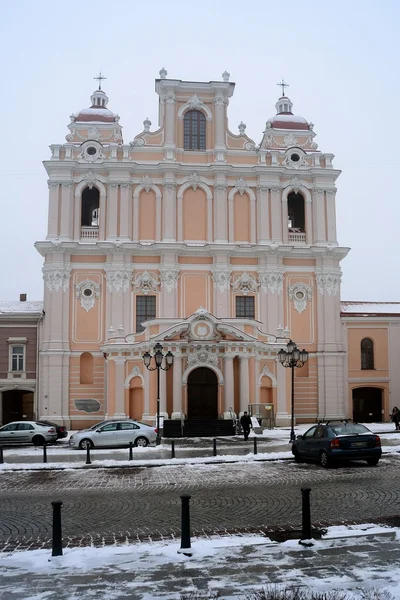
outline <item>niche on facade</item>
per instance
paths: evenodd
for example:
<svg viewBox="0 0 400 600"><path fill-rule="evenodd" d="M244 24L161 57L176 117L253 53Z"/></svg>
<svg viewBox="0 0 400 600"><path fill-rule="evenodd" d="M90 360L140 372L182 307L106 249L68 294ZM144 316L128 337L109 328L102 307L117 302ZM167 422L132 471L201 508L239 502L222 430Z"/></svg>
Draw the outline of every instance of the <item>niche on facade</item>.
<svg viewBox="0 0 400 600"><path fill-rule="evenodd" d="M82 191L81 212L81 227L94 227L98 228L99 224L99 213L100 195L99 190L95 187L91 188L87 187Z"/></svg>
<svg viewBox="0 0 400 600"><path fill-rule="evenodd" d="M81 411L88 413L99 412L101 405L99 401L95 399L91 398L87 399L78 399L74 400L74 403L76 410Z"/></svg>
<svg viewBox="0 0 400 600"><path fill-rule="evenodd" d="M93 384L93 355L88 352L84 352L80 357L80 384Z"/></svg>
<svg viewBox="0 0 400 600"><path fill-rule="evenodd" d="M297 233L301 233L305 232L305 201L303 195L295 192L291 192L288 196L288 227L290 232Z"/></svg>

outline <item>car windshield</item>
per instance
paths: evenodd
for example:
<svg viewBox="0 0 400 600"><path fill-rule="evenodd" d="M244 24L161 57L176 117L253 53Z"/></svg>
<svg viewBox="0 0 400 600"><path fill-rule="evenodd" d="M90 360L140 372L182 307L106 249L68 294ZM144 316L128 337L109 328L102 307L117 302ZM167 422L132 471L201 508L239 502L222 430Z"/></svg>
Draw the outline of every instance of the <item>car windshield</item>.
<svg viewBox="0 0 400 600"><path fill-rule="evenodd" d="M349 435L368 434L373 433L363 425L355 423L339 423L341 424L330 425L333 432L337 435Z"/></svg>

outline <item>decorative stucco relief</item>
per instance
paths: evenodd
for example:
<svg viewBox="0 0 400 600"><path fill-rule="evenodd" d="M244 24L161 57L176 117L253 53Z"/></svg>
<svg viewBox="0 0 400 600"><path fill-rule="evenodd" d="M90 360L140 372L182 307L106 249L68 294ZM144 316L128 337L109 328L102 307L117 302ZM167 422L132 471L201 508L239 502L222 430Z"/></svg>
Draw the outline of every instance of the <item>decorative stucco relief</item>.
<svg viewBox="0 0 400 600"><path fill-rule="evenodd" d="M264 294L270 294L274 295L276 292L279 297L283 289L283 273L277 272L259 272L258 277L258 281Z"/></svg>
<svg viewBox="0 0 400 600"><path fill-rule="evenodd" d="M172 290L177 288L179 275L179 267L171 268L160 267L160 274L161 288L166 290L169 295L172 291Z"/></svg>
<svg viewBox="0 0 400 600"><path fill-rule="evenodd" d="M43 278L45 283L48 290L51 292L53 291L58 292L61 290L64 292L68 290L71 271L71 267L68 266L60 268L58 267L51 267L45 266L42 268Z"/></svg>
<svg viewBox="0 0 400 600"><path fill-rule="evenodd" d="M134 292L140 292L146 295L151 292L156 292L158 287L160 284L155 275L151 274L147 271L145 271L137 274L134 279L133 284Z"/></svg>
<svg viewBox="0 0 400 600"><path fill-rule="evenodd" d="M187 356L187 366L190 367L194 366L207 364L211 364L217 367L219 366L219 359L217 354L211 352L210 348L207 344L206 346L197 346L194 351Z"/></svg>
<svg viewBox="0 0 400 600"><path fill-rule="evenodd" d="M214 289L218 289L219 293L223 293L229 289L230 280L231 276L231 269L222 269L224 268L219 269L214 267L212 270L212 276Z"/></svg>
<svg viewBox="0 0 400 600"><path fill-rule="evenodd" d="M147 175L143 176L141 183L146 193L149 193L151 188L154 184L154 182L152 178L149 175L145 174Z"/></svg>
<svg viewBox="0 0 400 600"><path fill-rule="evenodd" d="M341 280L341 274L333 272L334 273L321 273L316 275L316 277L318 292L322 295L334 296L338 293Z"/></svg>
<svg viewBox="0 0 400 600"><path fill-rule="evenodd" d="M249 293L254 293L258 291L259 284L254 277L246 272L244 272L239 276L233 279L232 286L234 293L240 293L246 295Z"/></svg>
<svg viewBox="0 0 400 600"><path fill-rule="evenodd" d="M107 289L111 294L114 290L118 294L121 290L126 293L129 289L132 278L133 268L120 268L112 266L105 266L105 270L107 283Z"/></svg>
<svg viewBox="0 0 400 600"><path fill-rule="evenodd" d="M75 285L75 294L76 298L80 300L81 307L88 312L94 307L96 299L100 298L100 285L92 280L87 279Z"/></svg>
<svg viewBox="0 0 400 600"><path fill-rule="evenodd" d="M295 310L300 314L306 309L308 300L311 300L312 296L312 288L301 282L298 282L291 286L290 286L288 291L290 299L293 303Z"/></svg>
<svg viewBox="0 0 400 600"><path fill-rule="evenodd" d="M235 187L237 191L238 191L240 195L243 195L246 190L248 187L248 186L245 180L241 177L236 182Z"/></svg>

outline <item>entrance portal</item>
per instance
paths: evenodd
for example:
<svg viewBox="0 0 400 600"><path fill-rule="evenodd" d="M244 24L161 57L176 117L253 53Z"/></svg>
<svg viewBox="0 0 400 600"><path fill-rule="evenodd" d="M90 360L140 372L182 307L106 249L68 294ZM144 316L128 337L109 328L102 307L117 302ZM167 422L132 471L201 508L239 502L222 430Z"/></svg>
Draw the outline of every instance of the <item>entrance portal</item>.
<svg viewBox="0 0 400 600"><path fill-rule="evenodd" d="M35 420L34 411L33 392L21 390L10 390L2 393L2 421L3 425L13 421L23 420L21 419L31 420Z"/></svg>
<svg viewBox="0 0 400 600"><path fill-rule="evenodd" d="M352 393L353 397L353 419L358 422L382 422L382 389L373 387L354 388Z"/></svg>
<svg viewBox="0 0 400 600"><path fill-rule="evenodd" d="M201 419L218 419L218 381L217 376L213 370L205 367L199 367L190 373L188 379L188 420Z"/></svg>

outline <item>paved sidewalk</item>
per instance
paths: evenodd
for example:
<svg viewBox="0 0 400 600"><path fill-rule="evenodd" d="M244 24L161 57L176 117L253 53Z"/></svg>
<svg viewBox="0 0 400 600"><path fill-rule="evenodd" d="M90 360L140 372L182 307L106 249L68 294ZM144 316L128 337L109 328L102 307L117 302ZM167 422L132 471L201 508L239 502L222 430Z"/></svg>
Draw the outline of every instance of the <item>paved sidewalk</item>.
<svg viewBox="0 0 400 600"><path fill-rule="evenodd" d="M395 599L400 599L400 576L398 566L400 559L399 529L374 528L372 535L362 530L364 526L351 532L355 537L347 537L343 528L330 528L327 537L309 548L299 545L297 540L278 543L259 536L231 537L226 538L216 537L205 540L192 540L193 556L188 557L178 553L180 541L104 548L67 549L62 557L51 558L49 551L16 552L11 555L0 557L1 586L0 600L44 600L53 599L65 600L93 598L100 600L151 600L178 600L183 592L190 599L189 591L200 591L196 598L210 598L209 590L218 591L221 598L244 598L244 590L270 584L295 587L308 587L314 591L329 592L336 590L355 593L371 588L387 589Z"/></svg>

